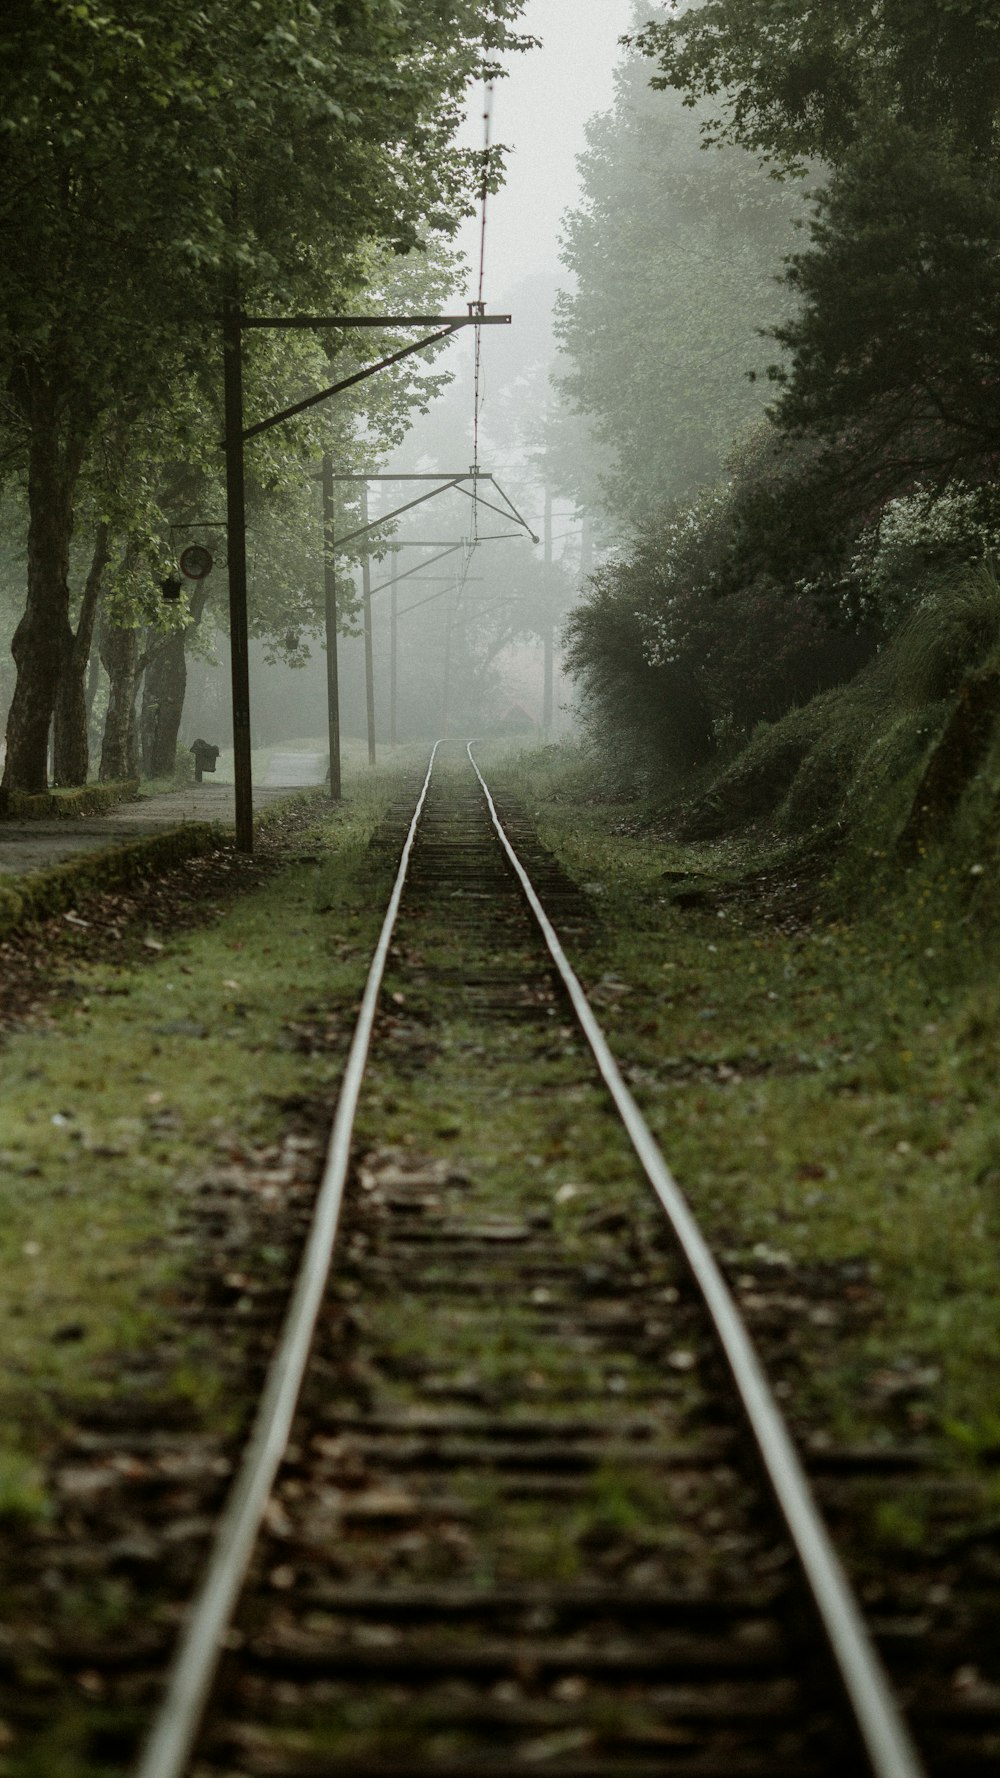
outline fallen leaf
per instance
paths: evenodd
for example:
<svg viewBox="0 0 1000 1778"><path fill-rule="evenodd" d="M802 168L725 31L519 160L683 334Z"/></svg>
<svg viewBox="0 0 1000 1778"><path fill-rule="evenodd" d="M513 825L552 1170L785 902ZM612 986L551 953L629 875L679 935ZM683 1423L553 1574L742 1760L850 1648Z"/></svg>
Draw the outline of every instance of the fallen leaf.
<svg viewBox="0 0 1000 1778"><path fill-rule="evenodd" d="M566 1182L556 1189L554 1196L554 1201L560 1204L570 1201L586 1188L572 1182Z"/></svg>

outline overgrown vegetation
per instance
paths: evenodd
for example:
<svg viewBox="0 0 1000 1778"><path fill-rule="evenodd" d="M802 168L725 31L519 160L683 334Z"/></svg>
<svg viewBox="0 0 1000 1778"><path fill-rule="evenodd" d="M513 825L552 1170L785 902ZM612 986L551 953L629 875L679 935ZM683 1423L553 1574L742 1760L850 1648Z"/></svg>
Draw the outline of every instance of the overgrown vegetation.
<svg viewBox="0 0 1000 1778"><path fill-rule="evenodd" d="M54 952L55 983L41 1027L7 1036L3 1057L0 1335L7 1358L0 1400L0 1514L45 1512L36 1467L76 1408L132 1388L158 1393L159 1416L179 1393L215 1424L234 1409L205 1343L188 1334L176 1285L192 1259L181 1228L198 1178L208 1169L273 1142L287 1121L285 1098L327 1093L340 1065L337 1041L308 1056L294 1036L321 992L328 1028L342 1024L346 1044L391 865L369 850L370 838L403 784L404 770L349 773L346 802L334 813L317 802L312 823L297 828L283 866L225 911L207 905L201 927L184 935L116 933L107 959L88 961L87 890L121 889L124 879L89 861L68 882L77 897L72 956ZM128 1383L129 1358L155 1346L169 1361ZM214 843L211 829L196 829L187 838ZM148 843L166 855L172 835Z"/></svg>
<svg viewBox="0 0 1000 1778"><path fill-rule="evenodd" d="M1000 737L992 737L979 775L952 798L947 828L904 863L877 843L887 825L886 793L895 786L897 832L919 786L928 740L905 732L879 751L874 743L853 789L858 845L839 856L833 876L828 846L810 858L786 841L762 849L759 837L668 844L638 819L635 800L594 799L585 756L567 747L521 755L502 766L502 779L532 810L541 835L595 898L602 914L601 938L575 960L594 996L614 1049L687 1195L751 1300L762 1279L816 1277L815 1268L833 1267L842 1280L843 1308L812 1325L805 1305L775 1345L765 1325L761 1335L800 1430L821 1427L843 1440L922 1434L960 1465L995 1446L998 1432L993 1353L1000 1331L996 1265L1000 1108L996 1088L1000 1006L997 995L997 795L1000 784ZM850 1303L857 1298L875 1311L859 1329L850 1327Z"/></svg>
<svg viewBox="0 0 1000 1778"><path fill-rule="evenodd" d="M234 0L131 6L21 0L0 21L0 78L6 170L0 202L0 367L5 549L3 606L14 665L2 793L46 790L50 728L56 783L85 783L98 657L110 680L101 759L102 779L135 774L137 683L148 670L144 750L149 774L169 772L184 690L184 652L221 577L184 592L176 566L186 544L224 551L218 439L222 428L222 304L260 313L435 313L455 282L451 239L482 185L500 180L502 150L486 162L454 141L466 88L506 50L527 46L515 27L524 0L461 0L445 8L419 0L377 0L360 10L329 0L291 8L282 0L259 0L248 15ZM315 467L328 450L342 467L374 465L440 385L441 375L410 358L332 411L326 406L271 434L248 455L247 496L257 535L252 630L295 659L300 629L322 617L322 535ZM329 383L332 357L342 377L356 354L388 355L405 337L388 329L365 342L330 330L259 333L246 341L246 409L270 413ZM363 414L366 439L354 441L354 422Z"/></svg>
<svg viewBox="0 0 1000 1778"><path fill-rule="evenodd" d="M711 0L647 24L642 11L615 113L585 165L588 206L572 224L567 252L580 292L564 299L564 344L575 367L565 384L604 438L629 430L633 455L645 449L650 473L632 475L629 495L606 479L604 497L626 538L593 579L568 628L569 658L596 753L613 783L659 799L690 837L738 833L762 819L787 838L871 820L889 845L905 779L945 723L964 676L984 668L997 648L996 271L1000 239L994 151L1000 104L996 23L975 5L946 8L915 0L868 20L847 0L808 15L777 0L759 7L751 33L736 0ZM629 197L635 138L660 99L660 129L686 115L716 180L729 169L741 219L752 213L762 164L792 213L791 187L809 201L807 246L783 257L778 231L756 231L759 273L784 284L782 315L767 328L771 410L730 444L723 480L696 449L687 449L688 489L651 441L683 439L693 397L732 432L739 410L717 393L763 368L747 337L717 322L716 203L689 217L679 275L664 233L640 226L653 198L672 214L677 166L646 164ZM717 349L710 367L687 351L664 382L649 374L655 417L623 373L613 328L587 327L598 291L628 283L649 308L660 262L671 290L686 276L683 301L652 302L651 336L681 345L695 317ZM886 799L881 817L862 787L875 781ZM616 218L605 218L607 188L616 181Z"/></svg>

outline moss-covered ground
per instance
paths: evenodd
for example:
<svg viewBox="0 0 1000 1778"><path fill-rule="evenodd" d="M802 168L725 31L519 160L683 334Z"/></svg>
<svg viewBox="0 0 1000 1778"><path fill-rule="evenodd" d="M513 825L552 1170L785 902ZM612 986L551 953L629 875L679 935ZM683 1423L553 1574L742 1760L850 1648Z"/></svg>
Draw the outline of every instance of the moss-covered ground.
<svg viewBox="0 0 1000 1778"><path fill-rule="evenodd" d="M843 863L814 915L787 918L748 888L763 860L746 845L682 846L644 837L634 811L594 799L574 750L550 749L494 765L494 775L530 808L539 831L572 875L587 884L603 914L601 935L583 967L614 1047L676 1173L712 1236L736 1267L852 1263L877 1287L878 1314L864 1331L832 1341L803 1325L804 1349L789 1354L797 1411L843 1440L910 1430L961 1457L997 1450L1000 1428L995 1355L1000 1343L1000 1087L1000 1002L995 935L969 898L982 870L957 847L926 858L910 871L889 871L879 856Z"/></svg>
<svg viewBox="0 0 1000 1778"><path fill-rule="evenodd" d="M39 1462L75 1414L124 1386L131 1356L173 1341L174 1360L161 1387L194 1401L209 1423L224 1424L246 1404L232 1398L222 1353L175 1315L178 1282L192 1256L177 1232L187 1210L186 1189L211 1162L271 1141L286 1123L288 1097L330 1093L340 1066L338 1037L314 1050L296 1040L298 1028L318 1015L329 1035L343 1029L345 1044L387 891L388 862L369 849L370 838L409 774L402 767L352 773L343 805L332 811L320 799L259 887L223 908L206 906L199 927L172 936L161 927L123 937L120 954L89 959L85 903L73 932L74 950L53 963L54 983L42 1022L8 1036L0 1061L0 1511L7 1518L46 1513Z"/></svg>

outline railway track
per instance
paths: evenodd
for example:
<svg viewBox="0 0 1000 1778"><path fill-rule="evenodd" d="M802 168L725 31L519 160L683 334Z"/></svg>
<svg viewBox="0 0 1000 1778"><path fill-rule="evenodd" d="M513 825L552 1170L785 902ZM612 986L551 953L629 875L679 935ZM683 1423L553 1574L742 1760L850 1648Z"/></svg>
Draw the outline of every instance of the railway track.
<svg viewBox="0 0 1000 1778"><path fill-rule="evenodd" d="M916 1751L725 1285L628 1094L552 932L538 928L534 897L567 941L584 946L591 913L584 897L514 819L507 824L533 878L516 856L471 757L427 774L363 1004L311 1233L262 1406L138 1773L140 1778L467 1778L538 1769L569 1778L752 1778L986 1773L992 1718L972 1733L924 1710L929 1766ZM527 1104L586 1150L592 1128L594 1190L567 1181L547 1199L534 1186L532 1157L485 1153L447 1111L454 1069L516 1129ZM379 1143L380 1113L403 1079L416 1107L410 1140ZM834 1489L865 1455L827 1452L817 1486ZM363 1152L347 1182L360 1100ZM881 1624L879 1647L892 1660L894 1626Z"/></svg>

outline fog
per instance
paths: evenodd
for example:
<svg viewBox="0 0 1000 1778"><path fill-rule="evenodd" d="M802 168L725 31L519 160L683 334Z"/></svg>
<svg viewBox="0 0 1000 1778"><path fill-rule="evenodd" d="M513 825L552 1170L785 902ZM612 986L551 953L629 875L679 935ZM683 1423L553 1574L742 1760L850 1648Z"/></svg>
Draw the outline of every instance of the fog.
<svg viewBox="0 0 1000 1778"><path fill-rule="evenodd" d="M620 544L642 534L651 517L721 481L732 444L760 417L766 397L760 331L780 300L776 273L791 248L798 195L741 150L703 153L700 116L678 94L651 90L652 66L620 43L644 11L636 0L530 0L521 23L542 45L509 61L489 100L481 86L470 90L462 141L477 150L484 140L483 105L490 104L491 144L505 156L505 183L487 200L482 288L488 314L511 314L511 324L481 329L477 402L473 330L460 332L432 362L450 378L389 459L372 458L370 519L393 515L433 485L389 480L390 475L464 476L473 464L494 480L433 494L375 536L371 564L376 738L385 742L500 729L556 740L576 727L576 689L564 667L567 622L586 596L591 572ZM306 632L290 666L278 648L262 652L257 721L262 744L323 731L324 663L321 639ZM341 711L346 733L365 734L364 645L356 625L340 646ZM456 242L465 259L464 284L447 305L460 311L479 288L481 219L477 212L464 221ZM221 670L203 681L215 728L226 728L228 690Z"/></svg>
<svg viewBox="0 0 1000 1778"><path fill-rule="evenodd" d="M565 612L577 596L590 547L573 500L550 499L548 546L544 478L537 463L553 358L552 314L557 288L570 282L559 256L564 214L579 198L577 157L584 148L586 122L611 103L619 40L633 16L632 0L528 0L523 29L541 39L541 47L507 59L507 75L495 83L491 100L491 142L505 150L505 184L487 201L482 291L489 313L511 312L511 327L482 330L479 466L495 474L540 542L491 541L477 549L472 572L481 578L479 595L463 594L456 610L466 656L489 656L493 718L516 721L519 712L556 734L571 724L569 688L561 682L559 633ZM456 380L427 416L418 418L391 467L422 470L467 468L473 457L474 349L471 332L454 340L446 361ZM398 534L416 538L470 535L469 502L452 494L430 504ZM477 295L480 263L480 216L468 218L457 241L468 262L467 301ZM446 595L409 620L442 647L450 598ZM484 140L484 91L471 92L463 141L478 148ZM460 705L482 708L483 683L462 678ZM545 652L549 637L554 653L550 704L545 701ZM492 514L482 514L480 534L505 529ZM494 654L504 630L520 623L521 632ZM373 500L373 511L389 510L387 489L381 507Z"/></svg>
<svg viewBox="0 0 1000 1778"><path fill-rule="evenodd" d="M540 48L507 59L507 73L492 90L492 142L505 149L506 183L487 202L483 290L489 312L511 312L511 327L482 330L480 465L494 474L540 542L533 546L527 530L482 509L475 516L463 495L443 495L400 520L396 540L435 540L426 550L402 549L398 559L401 574L474 531L488 537L469 559L461 552L414 572L398 587L398 692L395 724L389 707L390 599L387 591L373 599L376 738L432 736L444 725L463 731L483 726L558 736L572 728L571 689L561 673L560 633L566 612L577 598L593 544L574 499L550 494L546 543L546 488L536 461L553 357L552 314L557 288L570 282L558 256L564 214L579 199L577 157L584 147L587 120L610 105L620 37L632 18L631 0L528 0L522 29L542 39ZM455 379L426 416L418 416L388 469L425 472L466 469L473 456L473 345L471 333L458 335L439 362ZM261 746L303 730L322 736L326 673L318 638L313 638L306 667L259 663L255 721ZM365 718L363 641L354 635L340 645L341 707L345 733L364 734ZM196 671L188 722L226 730L229 698L224 661L215 672ZM480 250L480 216L469 216L456 241L468 264L466 289L452 306L460 308L477 293ZM413 497L413 486L378 483L371 488L372 517ZM483 88L471 90L463 143L483 145ZM372 566L374 584L392 578L389 558ZM547 650L551 661L549 694L545 692Z"/></svg>

